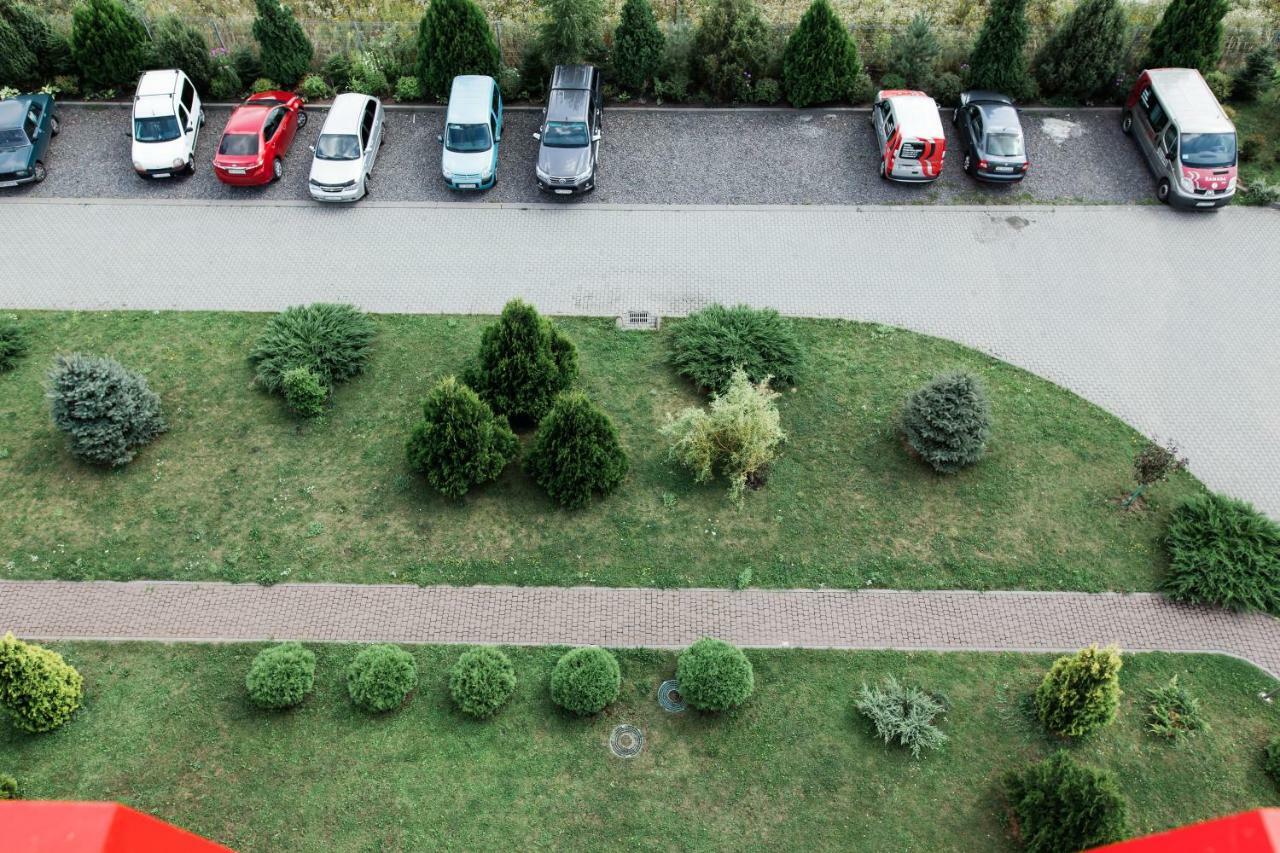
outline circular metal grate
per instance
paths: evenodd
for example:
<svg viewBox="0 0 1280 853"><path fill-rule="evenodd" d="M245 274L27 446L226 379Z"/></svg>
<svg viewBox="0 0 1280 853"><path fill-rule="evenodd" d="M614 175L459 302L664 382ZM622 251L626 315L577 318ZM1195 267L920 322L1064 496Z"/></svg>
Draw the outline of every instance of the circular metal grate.
<svg viewBox="0 0 1280 853"><path fill-rule="evenodd" d="M675 713L683 712L687 707L679 690L679 682L673 679L662 682L658 692L658 700L661 707L668 712Z"/></svg>
<svg viewBox="0 0 1280 853"><path fill-rule="evenodd" d="M618 725L612 732L609 741L610 750L617 756L623 758L629 758L634 757L642 751L644 744L644 735L638 728L629 724Z"/></svg>

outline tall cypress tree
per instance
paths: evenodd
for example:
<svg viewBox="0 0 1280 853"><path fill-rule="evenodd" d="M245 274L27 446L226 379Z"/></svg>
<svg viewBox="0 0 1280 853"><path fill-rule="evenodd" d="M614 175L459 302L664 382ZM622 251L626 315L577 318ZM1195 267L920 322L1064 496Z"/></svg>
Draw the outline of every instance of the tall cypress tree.
<svg viewBox="0 0 1280 853"><path fill-rule="evenodd" d="M548 67L563 64L574 64L587 61L590 55L600 50L602 42L604 8L602 0L541 0L545 17L539 32L537 44L543 61Z"/></svg>
<svg viewBox="0 0 1280 853"><path fill-rule="evenodd" d="M993 0L988 14L970 57L969 87L1000 91L1012 97L1022 97L1029 93L1030 82L1024 53L1029 29L1026 17L1026 0Z"/></svg>
<svg viewBox="0 0 1280 853"><path fill-rule="evenodd" d="M661 66L664 54L665 38L658 26L649 0L626 0L621 12L620 22L615 32L612 61L614 77L620 86L638 92L644 92Z"/></svg>
<svg viewBox="0 0 1280 853"><path fill-rule="evenodd" d="M892 40L888 71L901 76L909 89L923 88L932 81L936 62L942 48L932 28L929 18L923 14L916 14L903 33Z"/></svg>
<svg viewBox="0 0 1280 853"><path fill-rule="evenodd" d="M37 67L37 59L18 32L4 17L0 17L0 85L24 85L32 81L35 76Z"/></svg>
<svg viewBox="0 0 1280 853"><path fill-rule="evenodd" d="M1195 68L1205 74L1214 69L1221 56L1224 29L1222 20L1229 9L1228 0L1172 0L1152 32L1143 64L1146 68L1169 67Z"/></svg>
<svg viewBox="0 0 1280 853"><path fill-rule="evenodd" d="M783 56L782 81L787 99L797 108L847 98L862 70L857 50L846 28L827 0L814 0L787 41Z"/></svg>
<svg viewBox="0 0 1280 853"><path fill-rule="evenodd" d="M441 99L447 97L453 76L475 74L497 77L500 69L500 55L489 24L482 10L471 0L432 0L420 23L418 39L418 69L424 92Z"/></svg>
<svg viewBox="0 0 1280 853"><path fill-rule="evenodd" d="M260 56L264 74L279 85L290 88L307 72L313 55L313 48L291 10L277 0L256 0L257 16L252 26L252 32L260 47ZM253 83L246 79L245 84Z"/></svg>
<svg viewBox="0 0 1280 853"><path fill-rule="evenodd" d="M1036 58L1035 72L1042 94L1060 95L1079 100L1086 100L1111 82L1123 58L1127 34L1127 24L1124 11L1116 0L1085 0L1073 10L1045 43Z"/></svg>
<svg viewBox="0 0 1280 853"><path fill-rule="evenodd" d="M147 57L148 35L142 23L118 0L88 0L74 9L72 31L72 58L79 71L83 87L90 91L108 89L136 79Z"/></svg>

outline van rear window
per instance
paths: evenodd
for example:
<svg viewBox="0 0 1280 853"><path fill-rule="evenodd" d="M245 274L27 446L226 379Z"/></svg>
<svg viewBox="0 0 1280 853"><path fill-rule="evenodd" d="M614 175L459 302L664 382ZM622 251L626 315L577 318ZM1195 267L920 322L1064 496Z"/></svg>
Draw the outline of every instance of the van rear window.
<svg viewBox="0 0 1280 853"><path fill-rule="evenodd" d="M912 140L907 140L902 143L900 150L900 157L904 159L917 160L923 155L925 145L921 142Z"/></svg>

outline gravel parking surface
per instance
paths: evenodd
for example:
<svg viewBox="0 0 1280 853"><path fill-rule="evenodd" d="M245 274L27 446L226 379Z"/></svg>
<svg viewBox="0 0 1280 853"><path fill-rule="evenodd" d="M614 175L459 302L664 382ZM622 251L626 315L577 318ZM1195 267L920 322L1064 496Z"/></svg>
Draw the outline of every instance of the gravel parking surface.
<svg viewBox="0 0 1280 853"><path fill-rule="evenodd" d="M568 203L716 204L899 204L921 202L1081 201L1117 203L1149 202L1153 196L1153 183L1133 143L1120 132L1115 111L1026 112L1022 117L1033 171L1019 186L980 185L960 171L956 139L948 141L953 153L942 180L927 186L893 184L880 179L873 133L865 111L614 110L606 111L598 190ZM218 183L209 164L230 110L209 108L197 151L197 174L154 183L141 180L130 169L129 111L123 106L63 106L61 134L50 150L48 179L42 184L5 192L35 196L62 197L234 199L238 198L305 199L311 144L320 133L324 108L312 108L310 124L298 134L280 182L263 188L231 188ZM486 193L462 194L449 191L438 177L442 109L388 112L387 140L373 173L370 196L393 201L532 202L553 200L537 191L532 173L538 144L531 136L541 118L537 110L508 111L496 187ZM943 126L952 134L948 113Z"/></svg>

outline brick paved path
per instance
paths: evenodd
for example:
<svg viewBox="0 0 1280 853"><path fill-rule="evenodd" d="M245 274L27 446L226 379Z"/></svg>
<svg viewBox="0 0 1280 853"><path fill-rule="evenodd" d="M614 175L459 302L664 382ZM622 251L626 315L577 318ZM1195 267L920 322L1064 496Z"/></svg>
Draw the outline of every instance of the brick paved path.
<svg viewBox="0 0 1280 853"><path fill-rule="evenodd" d="M944 591L926 592L807 590L679 590L524 587L436 587L305 584L261 586L175 582L0 582L0 628L30 639L123 639L218 641L293 639L312 641L509 644L596 644L617 647L681 647L706 634L745 646L870 649L1065 651L1096 643L1116 643L1126 651L1220 652L1243 658L1280 678L1280 619L1176 605L1154 594L1114 594Z"/></svg>
<svg viewBox="0 0 1280 853"><path fill-rule="evenodd" d="M549 313L607 315L638 307L678 316L713 301L765 304L790 314L849 318L895 324L976 347L1063 385L1150 435L1178 440L1197 477L1280 518L1280 347L1275 344L1280 322L1280 215L1270 210L1230 208L1211 215L1186 215L1160 207L726 207L684 208L433 206L374 203L338 210L307 204L0 201L0 231L13 244L66 246L42 259L41 275L0 277L0 308L272 310L309 301L352 301L371 311L497 313L508 298L521 295ZM227 277L230 252L241 266L273 269L270 288L251 277ZM171 247L182 246L183 257L175 279Z"/></svg>

